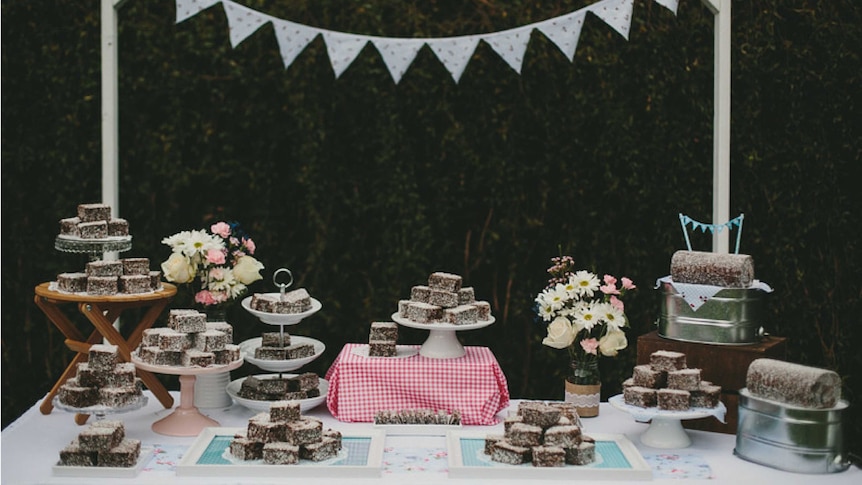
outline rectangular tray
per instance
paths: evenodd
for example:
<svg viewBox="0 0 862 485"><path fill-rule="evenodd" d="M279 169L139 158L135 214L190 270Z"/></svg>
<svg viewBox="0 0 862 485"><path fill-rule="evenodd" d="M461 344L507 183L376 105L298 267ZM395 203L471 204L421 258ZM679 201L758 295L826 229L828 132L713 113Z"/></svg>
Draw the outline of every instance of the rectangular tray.
<svg viewBox="0 0 862 485"><path fill-rule="evenodd" d="M215 428L204 428L176 467L176 476L229 477L305 477L372 478L381 476L385 434L377 431L343 434L342 439L348 456L334 460L315 462L301 460L299 464L289 465L269 465L262 462L231 462L221 457L229 445L230 439L238 432L244 431L244 428Z"/></svg>
<svg viewBox="0 0 862 485"><path fill-rule="evenodd" d="M445 436L450 431L456 431L462 429L460 424L456 425L428 424L423 425L397 424L373 424L374 429L385 432L387 436Z"/></svg>
<svg viewBox="0 0 862 485"><path fill-rule="evenodd" d="M87 466L69 466L58 464L52 467L53 476L72 477L105 478L135 478L150 461L154 452L153 446L143 446L141 450L138 460L135 466L131 467L109 467Z"/></svg>
<svg viewBox="0 0 862 485"><path fill-rule="evenodd" d="M452 431L447 434L447 441L449 457L449 478L518 479L522 480L541 479L554 479L570 481L579 480L652 480L653 476L651 469L634 445L624 435L589 433L596 441L597 463L584 466L567 465L563 467L536 467L529 463L518 465L510 465L492 461L483 452L486 432L476 431L461 432Z"/></svg>

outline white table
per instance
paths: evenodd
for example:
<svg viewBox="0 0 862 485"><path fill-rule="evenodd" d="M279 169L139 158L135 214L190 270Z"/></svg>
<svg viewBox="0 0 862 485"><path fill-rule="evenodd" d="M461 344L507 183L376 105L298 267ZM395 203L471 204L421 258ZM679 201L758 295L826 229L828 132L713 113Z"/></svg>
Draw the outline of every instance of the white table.
<svg viewBox="0 0 862 485"><path fill-rule="evenodd" d="M52 468L58 460L60 450L82 430L68 413L60 412L44 415L39 412L40 401L3 431L0 445L2 485L51 484L94 484L151 483L160 485L181 484L217 485L222 484L274 484L309 483L307 478L279 478L257 479L250 477L219 478L178 476L168 471L145 471L133 479L70 478L53 476ZM639 442L639 435L647 428L647 424L637 423L629 415L617 410L606 403L602 403L599 417L584 419L585 432L590 433L624 434L634 443L642 454L676 453L698 455L708 463L715 477L711 480L656 479L651 482L678 485L696 482L714 484L737 484L744 483L794 485L810 485L813 481L821 485L862 483L862 470L855 467L841 473L816 475L793 474L747 462L732 455L736 436L691 430L692 446L679 450L663 450L646 447ZM141 440L144 446L157 443L164 446L193 444L195 438L164 436L151 431L152 423L170 413L172 409L165 409L146 391L150 398L147 406L137 411L115 416L125 422L127 436ZM355 479L350 482L358 485L377 483L422 483L481 484L520 483L514 480L485 480L449 479L444 472L418 472L385 474L377 479ZM202 409L203 413L217 420L224 427L246 427L248 419L257 413L238 405L223 409ZM423 448L436 449L445 448L445 437L388 436L385 447ZM335 420L323 404L306 414L322 419L325 426L347 433L370 429L371 425L366 423L345 423ZM492 426L473 426L464 428L502 434L502 423ZM315 485L343 484L345 479L313 479ZM171 391L177 399L178 391ZM511 410L518 405L514 400ZM508 412L504 410L500 415L505 416ZM577 481L574 477L566 483ZM607 483L627 483L616 481Z"/></svg>

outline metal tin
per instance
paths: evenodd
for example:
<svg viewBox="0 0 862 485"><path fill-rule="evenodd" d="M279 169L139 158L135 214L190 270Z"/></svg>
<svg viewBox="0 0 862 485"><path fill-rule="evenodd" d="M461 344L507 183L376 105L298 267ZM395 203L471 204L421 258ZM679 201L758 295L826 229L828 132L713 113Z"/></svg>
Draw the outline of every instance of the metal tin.
<svg viewBox="0 0 862 485"><path fill-rule="evenodd" d="M830 473L844 471L849 467L850 461L844 450L843 415L848 406L847 401L842 400L832 408L824 409L803 408L756 397L743 388L739 394L738 419L736 443L734 454L745 460L774 468L797 473Z"/></svg>
<svg viewBox="0 0 862 485"><path fill-rule="evenodd" d="M682 341L731 345L744 345L758 342L764 333L762 323L765 292L759 289L743 289L725 288L718 292L695 311L689 305L669 282L661 282L662 297L661 312L658 322L658 334L663 337Z"/></svg>

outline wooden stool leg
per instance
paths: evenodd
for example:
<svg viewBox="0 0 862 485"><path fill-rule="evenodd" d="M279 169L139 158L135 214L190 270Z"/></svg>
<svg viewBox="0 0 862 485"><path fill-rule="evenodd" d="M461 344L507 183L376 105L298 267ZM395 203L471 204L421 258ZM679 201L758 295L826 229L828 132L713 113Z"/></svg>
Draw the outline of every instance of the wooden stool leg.
<svg viewBox="0 0 862 485"><path fill-rule="evenodd" d="M85 354L78 353L74 357L64 372L54 385L51 390L45 398L40 406L40 410L42 414L50 414L54 408L52 401L54 397L57 393L61 385L64 384L67 379L75 375L77 371L77 364L86 361L88 356Z"/></svg>

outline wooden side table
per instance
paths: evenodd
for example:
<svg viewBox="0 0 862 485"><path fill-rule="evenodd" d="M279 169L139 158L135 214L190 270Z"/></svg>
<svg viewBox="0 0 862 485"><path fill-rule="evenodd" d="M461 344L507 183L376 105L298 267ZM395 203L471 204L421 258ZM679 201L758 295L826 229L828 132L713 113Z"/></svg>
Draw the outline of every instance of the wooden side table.
<svg viewBox="0 0 862 485"><path fill-rule="evenodd" d="M46 282L35 287L35 303L66 338L65 343L67 347L77 353L41 404L40 411L44 414L50 414L54 407L52 401L62 384L76 373L78 363L87 361L90 346L106 340L111 344L117 346L120 358L131 363L131 354L141 342L144 330L151 328L157 318L177 292L176 286L164 282L161 290L143 294L121 294L106 296L100 296L73 294L54 291L49 288L50 283ZM165 408L171 408L174 402L173 397L155 375L147 371L137 369L137 373L147 387ZM148 308L141 320L135 323L130 336L126 340L112 324L127 308ZM94 326L93 332L86 339L60 307L67 304L76 304L78 309ZM76 415L75 421L79 424L85 423L89 415Z"/></svg>

